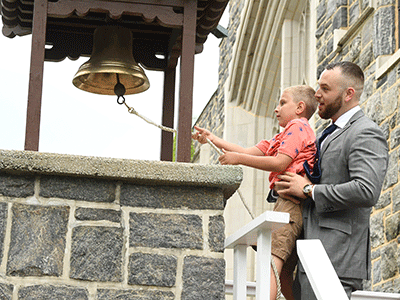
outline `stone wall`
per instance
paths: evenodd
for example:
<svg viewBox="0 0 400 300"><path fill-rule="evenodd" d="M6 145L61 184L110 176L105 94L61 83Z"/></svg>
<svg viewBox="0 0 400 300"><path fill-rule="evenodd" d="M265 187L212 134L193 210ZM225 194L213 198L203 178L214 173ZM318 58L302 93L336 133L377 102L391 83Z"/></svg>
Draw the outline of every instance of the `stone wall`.
<svg viewBox="0 0 400 300"><path fill-rule="evenodd" d="M362 110L382 128L388 139L390 159L388 171L379 202L372 210L371 219L372 279L364 284L364 289L396 293L400 292L400 249L399 245L400 237L400 195L399 172L400 120L399 107L400 65L395 62L387 67L383 63L396 53L396 13L398 5L396 1L361 1L321 0L317 8L317 29L316 33L318 53L318 77L327 64L334 61L346 60L355 62L363 69L365 76L365 85L361 103ZM318 119L316 125L318 131L322 131L326 121Z"/></svg>
<svg viewBox="0 0 400 300"><path fill-rule="evenodd" d="M227 199L235 192L242 178L241 167L223 166L210 166L174 163L141 161L62 155L22 151L2 151L0 154L0 299L108 299L189 300L208 299L224 299L225 263L223 256L224 246L224 220L222 215Z"/></svg>

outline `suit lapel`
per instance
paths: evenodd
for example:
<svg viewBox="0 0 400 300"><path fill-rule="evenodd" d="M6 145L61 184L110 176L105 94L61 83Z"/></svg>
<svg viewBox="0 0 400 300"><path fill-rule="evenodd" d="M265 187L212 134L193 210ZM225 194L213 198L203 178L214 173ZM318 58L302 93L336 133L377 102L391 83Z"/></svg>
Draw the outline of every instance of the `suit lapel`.
<svg viewBox="0 0 400 300"><path fill-rule="evenodd" d="M363 110L360 110L354 114L347 123L342 129L338 130L327 137L323 144L323 146L321 150L321 158L323 154L329 146L331 142L332 142L342 135L344 133L351 127L353 123L363 116L364 116L364 113L361 111Z"/></svg>

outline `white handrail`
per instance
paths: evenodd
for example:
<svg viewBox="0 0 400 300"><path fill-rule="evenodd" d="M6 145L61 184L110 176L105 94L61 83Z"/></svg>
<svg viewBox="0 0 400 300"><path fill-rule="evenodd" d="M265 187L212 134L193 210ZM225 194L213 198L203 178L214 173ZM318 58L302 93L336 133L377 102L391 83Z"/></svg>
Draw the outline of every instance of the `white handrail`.
<svg viewBox="0 0 400 300"><path fill-rule="evenodd" d="M270 286L271 236L272 231L288 223L289 223L289 214L281 212L267 211L262 214L241 228L225 240L225 248L229 248L234 249L234 276L232 290L234 300L241 300L246 299L246 295L248 290L246 278L247 276L246 272L247 246L257 246L256 287L256 300L269 300Z"/></svg>
<svg viewBox="0 0 400 300"><path fill-rule="evenodd" d="M309 239L311 240L297 240L297 250L299 258L311 285L318 300L349 300L328 256L320 240L314 239L316 240ZM400 300L400 294L399 294L365 291L356 291L351 294L351 300Z"/></svg>
<svg viewBox="0 0 400 300"><path fill-rule="evenodd" d="M399 300L400 298L400 294L390 293L379 292L367 291L356 291L351 294L351 300Z"/></svg>

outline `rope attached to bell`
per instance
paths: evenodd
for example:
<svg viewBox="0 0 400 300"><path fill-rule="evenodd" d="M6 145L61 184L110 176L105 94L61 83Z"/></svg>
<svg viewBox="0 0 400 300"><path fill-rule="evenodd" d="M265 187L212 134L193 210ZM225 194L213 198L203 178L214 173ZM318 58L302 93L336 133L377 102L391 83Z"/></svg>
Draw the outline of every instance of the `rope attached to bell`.
<svg viewBox="0 0 400 300"><path fill-rule="evenodd" d="M117 96L117 103L121 105L123 104L127 107L128 111L130 114L134 114L136 115L148 123L157 127L165 131L175 133L177 132L177 130L162 125L156 124L156 123L137 112L134 108L127 105L125 99L124 95L126 91L124 85L120 82L118 73L116 73L117 81L116 85L114 87L114 92Z"/></svg>
<svg viewBox="0 0 400 300"><path fill-rule="evenodd" d="M281 285L279 276L277 268L273 258L271 256L271 263L274 274L276 279L277 289L277 293L276 300L278 300L282 298ZM242 203L253 220L255 219L255 218L249 207L246 202L239 188L238 187L237 192ZM207 138L206 139L207 143L220 155L223 155L223 153L212 141Z"/></svg>

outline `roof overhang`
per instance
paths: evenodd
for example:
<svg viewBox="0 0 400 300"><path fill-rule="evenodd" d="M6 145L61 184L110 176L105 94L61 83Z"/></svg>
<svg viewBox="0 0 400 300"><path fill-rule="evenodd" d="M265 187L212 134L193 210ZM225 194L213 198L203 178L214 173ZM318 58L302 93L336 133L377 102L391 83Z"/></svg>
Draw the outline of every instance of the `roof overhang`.
<svg viewBox="0 0 400 300"><path fill-rule="evenodd" d="M133 53L136 61L149 70L164 70L169 67L175 67L183 49L181 43L182 37L184 0L117 0L111 1L97 0L49 0L46 34L46 40L45 61L62 61L67 57L73 60L77 59L81 56L90 56L93 46L93 33L97 27L107 25L117 25L126 27L132 30L133 36ZM1 0L1 11L3 24L2 33L7 37L24 36L32 33L32 27L34 0ZM201 53L205 42L209 34L216 28L229 0L197 0L196 54Z"/></svg>

